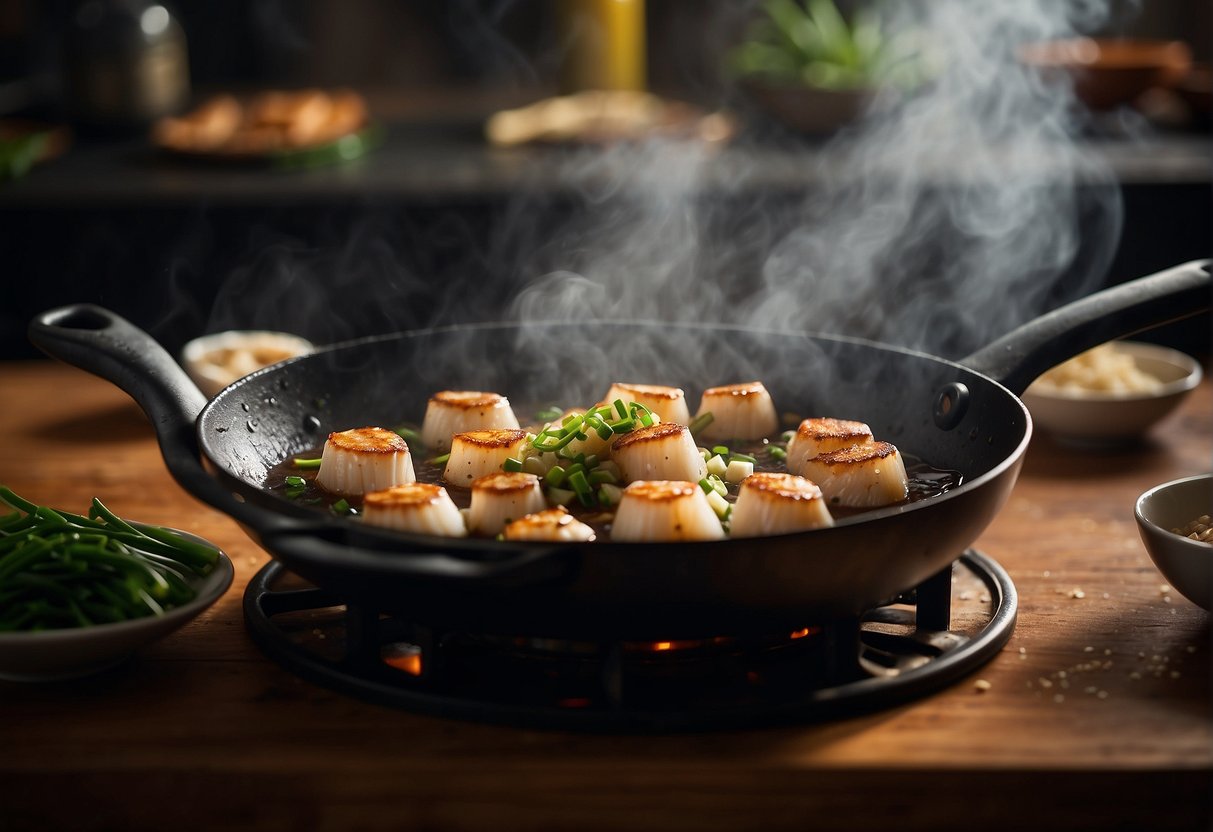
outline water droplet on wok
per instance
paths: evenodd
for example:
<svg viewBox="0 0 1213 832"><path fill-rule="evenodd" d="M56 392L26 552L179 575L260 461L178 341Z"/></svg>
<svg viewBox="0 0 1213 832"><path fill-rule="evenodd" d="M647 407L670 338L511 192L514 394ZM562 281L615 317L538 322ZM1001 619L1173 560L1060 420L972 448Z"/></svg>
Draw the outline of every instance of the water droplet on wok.
<svg viewBox="0 0 1213 832"><path fill-rule="evenodd" d="M314 433L320 429L321 423L317 417L313 415L309 415L304 418L303 423L303 427L305 431Z"/></svg>
<svg viewBox="0 0 1213 832"><path fill-rule="evenodd" d="M243 411L248 412L250 411L250 406L246 403L241 403L241 407Z"/></svg>
<svg viewBox="0 0 1213 832"><path fill-rule="evenodd" d="M258 422L255 420L250 420L246 422L246 426L249 432L255 432L257 428Z"/></svg>

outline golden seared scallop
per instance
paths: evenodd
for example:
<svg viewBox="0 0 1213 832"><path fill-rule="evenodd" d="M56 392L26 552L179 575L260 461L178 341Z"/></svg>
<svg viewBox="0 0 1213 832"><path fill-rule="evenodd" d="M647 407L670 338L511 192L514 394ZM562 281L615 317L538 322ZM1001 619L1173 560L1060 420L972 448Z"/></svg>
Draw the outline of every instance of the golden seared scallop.
<svg viewBox="0 0 1213 832"><path fill-rule="evenodd" d="M712 413L712 421L699 433L702 438L708 440L724 440L728 439L755 440L774 434L778 427L778 415L773 401L769 393L761 382L756 381L710 388L703 392L696 419L707 413Z"/></svg>
<svg viewBox="0 0 1213 832"><path fill-rule="evenodd" d="M365 494L362 517L366 523L401 531L450 537L464 537L467 533L462 514L444 488L433 484L415 482Z"/></svg>
<svg viewBox="0 0 1213 832"><path fill-rule="evenodd" d="M825 453L807 461L803 467L803 475L819 485L827 500L832 504L863 508L884 506L903 501L908 495L908 477L899 450L888 442L875 441Z"/></svg>
<svg viewBox="0 0 1213 832"><path fill-rule="evenodd" d="M688 480L696 483L707 475L705 462L688 428L684 425L671 422L662 422L621 435L611 446L611 457L619 467L625 481L648 480Z"/></svg>
<svg viewBox="0 0 1213 832"><path fill-rule="evenodd" d="M526 515L545 510L546 504L538 476L529 473L497 471L475 479L471 484L471 500L467 520L468 531L477 535L496 535L509 523Z"/></svg>
<svg viewBox="0 0 1213 832"><path fill-rule="evenodd" d="M377 427L365 427L329 434L322 452L321 463L316 480L319 485L330 492L349 495L362 494L412 482L416 479L409 447L403 438L393 431Z"/></svg>
<svg viewBox="0 0 1213 832"><path fill-rule="evenodd" d="M486 429L469 431L456 434L452 437L450 455L443 474L444 480L453 485L467 487L478 478L501 470L506 460L512 457L521 458L528 439L525 431L514 429Z"/></svg>
<svg viewBox="0 0 1213 832"><path fill-rule="evenodd" d="M450 450L454 434L477 430L518 429L520 425L506 397L492 392L468 391L440 391L429 398L420 434L422 441L433 453L440 453Z"/></svg>
<svg viewBox="0 0 1213 832"><path fill-rule="evenodd" d="M686 402L684 391L680 388L655 385L617 382L612 384L602 402L609 405L620 399L626 404L633 402L639 403L655 413L662 422L672 422L684 425L689 424L690 420L689 408Z"/></svg>
<svg viewBox="0 0 1213 832"><path fill-rule="evenodd" d="M596 535L593 529L575 518L564 508L559 506L530 514L510 523L504 528L503 536L507 540L558 542L586 542L593 541Z"/></svg>
<svg viewBox="0 0 1213 832"><path fill-rule="evenodd" d="M721 523L702 489L696 483L683 481L636 481L624 490L611 529L612 539L618 541L663 541L713 540L725 537Z"/></svg>
<svg viewBox="0 0 1213 832"><path fill-rule="evenodd" d="M786 465L790 472L804 476L809 476L805 470L806 463L813 458L825 453L871 442L874 438L871 429L864 423L856 421L822 417L806 419L802 421L793 437L788 443Z"/></svg>
<svg viewBox="0 0 1213 832"><path fill-rule="evenodd" d="M763 472L752 474L743 481L731 515L730 532L731 537L751 537L798 532L833 525L833 521L820 488L810 480L791 474Z"/></svg>

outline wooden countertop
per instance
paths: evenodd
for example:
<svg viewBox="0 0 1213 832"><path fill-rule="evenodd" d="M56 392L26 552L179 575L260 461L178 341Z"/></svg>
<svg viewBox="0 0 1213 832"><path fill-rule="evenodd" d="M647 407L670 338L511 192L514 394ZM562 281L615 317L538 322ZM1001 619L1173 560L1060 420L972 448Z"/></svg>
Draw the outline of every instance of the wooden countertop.
<svg viewBox="0 0 1213 832"><path fill-rule="evenodd" d="M190 498L167 475L146 419L121 391L80 371L50 362L0 363L0 481L32 500L79 511L96 495L121 515L192 531L225 548L236 565L235 585L208 613L115 670L70 684L1 684L0 829L387 829L866 829L1209 829L1213 791L1213 712L1210 701L1210 616L1165 586L1138 538L1131 509L1136 495L1154 484L1208 470L1213 456L1213 391L1208 380L1140 446L1110 452L1081 454L1036 437L1015 493L977 546L1007 568L1020 593L1019 625L994 661L951 688L901 707L825 724L681 736L590 736L458 722L371 705L302 681L261 655L244 631L241 592L267 557L231 520Z"/></svg>

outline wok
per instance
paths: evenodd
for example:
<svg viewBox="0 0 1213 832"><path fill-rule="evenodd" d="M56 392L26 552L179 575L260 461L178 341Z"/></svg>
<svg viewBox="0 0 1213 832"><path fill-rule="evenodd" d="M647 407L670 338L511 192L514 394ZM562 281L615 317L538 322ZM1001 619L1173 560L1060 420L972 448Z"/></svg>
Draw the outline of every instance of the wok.
<svg viewBox="0 0 1213 832"><path fill-rule="evenodd" d="M30 338L44 352L115 382L138 402L154 424L167 468L187 491L237 520L254 539L293 572L341 597L437 626L515 635L590 638L677 638L773 631L852 616L907 591L946 567L987 528L1012 490L1031 436L1031 419L1017 394L1047 368L1101 342L1197 313L1209 307L1210 261L1196 261L1098 293L1030 322L959 362L857 339L711 324L647 322L485 324L412 331L346 343L257 372L226 388L208 403L170 356L147 335L104 308L79 304L48 311L30 323ZM438 389L486 389L508 394L515 405L592 402L614 380L678 384L693 398L698 387L752 379L763 380L781 411L863 420L882 438L936 467L960 472L963 484L937 497L844 519L831 528L763 538L681 543L528 544L490 540L457 540L385 531L302 507L261 487L271 466L321 444L329 431L421 419L427 397Z"/></svg>

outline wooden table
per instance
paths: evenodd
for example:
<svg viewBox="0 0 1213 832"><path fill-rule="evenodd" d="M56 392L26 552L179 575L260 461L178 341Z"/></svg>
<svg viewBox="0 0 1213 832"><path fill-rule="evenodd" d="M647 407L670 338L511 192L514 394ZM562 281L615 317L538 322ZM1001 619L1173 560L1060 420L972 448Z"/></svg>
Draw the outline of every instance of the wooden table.
<svg viewBox="0 0 1213 832"><path fill-rule="evenodd" d="M122 515L192 531L225 548L236 565L235 585L208 613L117 669L89 679L57 684L0 684L0 830L65 827L91 829L449 829L863 829L1209 829L1213 783L1209 615L1166 587L1140 543L1132 516L1133 499L1150 485L1207 470L1213 457L1213 398L1208 380L1140 446L1102 453L1078 453L1036 437L1014 496L977 545L1008 569L1021 595L1018 627L1003 651L980 671L940 693L893 709L825 724L679 736L591 736L464 723L370 705L300 680L264 657L246 635L241 614L241 591L268 557L226 517L192 500L165 472L148 422L123 393L83 372L48 362L0 363L0 481L33 500L79 511L96 494Z"/></svg>

